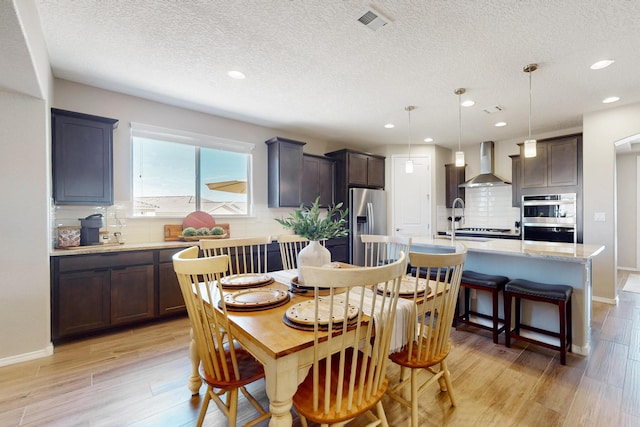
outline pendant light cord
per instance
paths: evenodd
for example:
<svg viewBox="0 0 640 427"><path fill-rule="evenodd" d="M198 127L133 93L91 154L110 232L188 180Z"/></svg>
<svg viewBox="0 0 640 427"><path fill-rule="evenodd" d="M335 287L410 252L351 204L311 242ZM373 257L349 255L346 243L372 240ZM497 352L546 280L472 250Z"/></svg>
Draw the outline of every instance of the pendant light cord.
<svg viewBox="0 0 640 427"><path fill-rule="evenodd" d="M459 109L459 147L458 151L461 151L461 94L463 93L458 93L458 97L459 99L458 103Z"/></svg>
<svg viewBox="0 0 640 427"><path fill-rule="evenodd" d="M411 124L411 112L412 108L409 108L408 111L408 142L409 156L409 160L411 160L411 140L410 136Z"/></svg>
<svg viewBox="0 0 640 427"><path fill-rule="evenodd" d="M531 109L532 101L532 85L531 81L532 79L531 75L533 71L533 70L528 71L529 77L529 108L528 129L529 130L528 137L529 141L531 138L531 115L532 107Z"/></svg>

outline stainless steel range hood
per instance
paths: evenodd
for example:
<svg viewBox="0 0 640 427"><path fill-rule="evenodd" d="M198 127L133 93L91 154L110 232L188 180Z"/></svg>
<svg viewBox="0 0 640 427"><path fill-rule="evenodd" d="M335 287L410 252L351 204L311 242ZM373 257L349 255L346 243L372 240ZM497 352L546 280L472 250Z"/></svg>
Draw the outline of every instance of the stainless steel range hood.
<svg viewBox="0 0 640 427"><path fill-rule="evenodd" d="M459 187L482 187L495 186L510 185L510 182L494 174L495 161L494 163L494 141L483 141L480 146L480 174L459 185Z"/></svg>

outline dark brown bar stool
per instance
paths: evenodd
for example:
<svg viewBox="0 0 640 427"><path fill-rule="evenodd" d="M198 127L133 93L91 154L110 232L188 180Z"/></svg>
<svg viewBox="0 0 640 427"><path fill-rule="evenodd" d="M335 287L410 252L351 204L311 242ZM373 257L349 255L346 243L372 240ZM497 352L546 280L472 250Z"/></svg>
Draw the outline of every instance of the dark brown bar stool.
<svg viewBox="0 0 640 427"><path fill-rule="evenodd" d="M466 324L483 329L492 331L494 343L498 343L498 337L501 332L505 330L504 319L500 319L498 312L499 307L498 300L498 294L503 291L509 278L504 276L484 274L469 270L463 271L460 286L464 288L464 312L457 315L457 321ZM491 293L492 297L492 314L490 315L471 310L470 299L470 289ZM490 326L472 320L471 316L492 320L492 325ZM499 326L501 321L504 326Z"/></svg>
<svg viewBox="0 0 640 427"><path fill-rule="evenodd" d="M560 360L562 365L566 365L566 351L571 352L572 335L571 308L571 297L573 288L567 285L551 284L546 284L520 279L516 279L506 283L504 294L505 324L509 326L506 333L505 346L510 347L510 338L519 339L534 344L560 351ZM520 312L522 299L543 302L557 305L559 310L559 333L541 329L521 323ZM546 335L559 338L560 342L558 346L520 335L521 328ZM515 307L515 328L511 331L511 308L512 298L516 298Z"/></svg>

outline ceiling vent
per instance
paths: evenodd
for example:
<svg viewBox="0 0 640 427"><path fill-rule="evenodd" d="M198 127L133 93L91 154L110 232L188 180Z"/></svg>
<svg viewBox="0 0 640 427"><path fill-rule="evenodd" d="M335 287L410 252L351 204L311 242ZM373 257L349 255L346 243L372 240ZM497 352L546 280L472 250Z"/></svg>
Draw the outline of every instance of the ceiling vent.
<svg viewBox="0 0 640 427"><path fill-rule="evenodd" d="M368 28L375 31L385 26L389 23L389 20L381 14L379 12L368 9L358 18L359 23L360 22Z"/></svg>
<svg viewBox="0 0 640 427"><path fill-rule="evenodd" d="M492 114L504 111L504 107L503 107L499 105L495 105L497 106L488 107L482 110L483 111L488 114Z"/></svg>

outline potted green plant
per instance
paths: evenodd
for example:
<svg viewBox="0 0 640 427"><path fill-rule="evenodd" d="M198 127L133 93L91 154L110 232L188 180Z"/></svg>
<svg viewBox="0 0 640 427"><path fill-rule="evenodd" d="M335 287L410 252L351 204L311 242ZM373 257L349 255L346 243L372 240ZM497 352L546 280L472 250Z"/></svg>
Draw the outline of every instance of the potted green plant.
<svg viewBox="0 0 640 427"><path fill-rule="evenodd" d="M331 255L328 249L321 245L320 241L332 238L348 236L347 221L348 209L342 209L343 202L328 207L324 215L319 205L319 195L312 204L308 207L303 204L292 212L287 218L276 218L276 221L285 228L291 230L297 235L307 238L310 242L306 247L302 249L298 255L298 267L305 266L321 266L331 262ZM298 274L298 282L303 283L302 275Z"/></svg>

